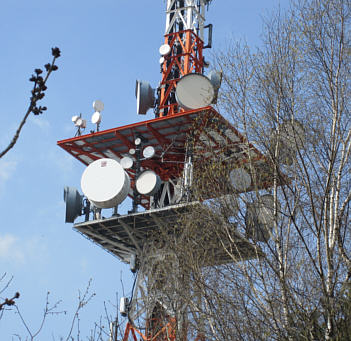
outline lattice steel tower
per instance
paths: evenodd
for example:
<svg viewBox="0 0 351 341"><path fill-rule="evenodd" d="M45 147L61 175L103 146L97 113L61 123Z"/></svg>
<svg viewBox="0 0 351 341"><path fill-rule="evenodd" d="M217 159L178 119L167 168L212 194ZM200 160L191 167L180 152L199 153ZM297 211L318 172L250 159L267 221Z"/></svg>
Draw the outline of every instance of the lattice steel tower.
<svg viewBox="0 0 351 341"><path fill-rule="evenodd" d="M85 220L74 224L74 229L124 262L130 264L131 268L137 275L132 299L123 299L121 310L128 318L123 340L166 341L180 340L176 330L182 330L182 341L187 340L185 309L179 297L163 295L168 282L161 279L165 263L173 272L178 270L177 257L152 237L162 231L172 230L180 217L188 214L194 205L200 205L192 195L193 169L198 165L203 166L221 162L228 171L224 181L231 181L233 193L245 192L269 187L273 181L268 169L267 159L234 127L211 106L216 100L221 81L221 73L215 70L204 76L205 61L202 51L212 45L212 25L205 25L205 10L211 0L166 0L166 27L163 44L160 49L162 78L155 92L147 82L137 81L136 87L137 107L138 114L146 114L149 108L154 108L155 118L149 120L128 125L94 132L59 141L58 145L87 166L82 176L81 185L84 196L72 188L65 188L66 222L74 223L77 217L83 215ZM258 249L245 237L235 231L235 249L244 253L246 259L258 256ZM212 264L222 264L233 260L218 247ZM132 210L123 215L119 215L117 209L128 195L133 203ZM228 195L228 185L214 193L208 192L206 199ZM100 125L100 112L104 105L97 101L94 105ZM103 216L106 209L113 209L112 215L107 218ZM194 340L204 340L203 336L197 335Z"/></svg>

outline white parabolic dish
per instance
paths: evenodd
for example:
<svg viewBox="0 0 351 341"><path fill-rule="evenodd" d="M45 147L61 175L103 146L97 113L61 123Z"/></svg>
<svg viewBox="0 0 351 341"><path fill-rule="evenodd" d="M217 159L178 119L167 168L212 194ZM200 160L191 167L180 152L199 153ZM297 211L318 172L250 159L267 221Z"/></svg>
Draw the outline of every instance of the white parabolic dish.
<svg viewBox="0 0 351 341"><path fill-rule="evenodd" d="M143 195L151 196L155 194L159 189L161 185L161 180L160 178L154 171L150 170L146 170L140 174L136 180L136 188L139 193Z"/></svg>
<svg viewBox="0 0 351 341"><path fill-rule="evenodd" d="M98 112L99 112L103 111L104 107L104 103L102 101L98 100L97 100L93 102L93 109Z"/></svg>
<svg viewBox="0 0 351 341"><path fill-rule="evenodd" d="M214 93L214 88L210 80L205 76L201 74L191 73L181 78L177 84L176 91L176 98L179 105L183 108L187 110L198 109L209 105L213 102L215 91Z"/></svg>
<svg viewBox="0 0 351 341"><path fill-rule="evenodd" d="M130 169L133 165L133 159L127 156L126 156L124 157L120 160L120 162L121 166L125 169Z"/></svg>
<svg viewBox="0 0 351 341"><path fill-rule="evenodd" d="M247 171L242 168L238 168L232 170L229 175L230 181L231 184L234 189L239 192L242 192L248 189L251 185L251 178Z"/></svg>
<svg viewBox="0 0 351 341"><path fill-rule="evenodd" d="M94 161L86 168L81 178L81 187L84 194L97 208L112 208L124 201L128 194L130 189L130 180L128 175L118 161L111 159L105 158Z"/></svg>
<svg viewBox="0 0 351 341"><path fill-rule="evenodd" d="M94 124L99 124L101 121L102 117L100 113L101 112L96 111L92 116L91 121Z"/></svg>

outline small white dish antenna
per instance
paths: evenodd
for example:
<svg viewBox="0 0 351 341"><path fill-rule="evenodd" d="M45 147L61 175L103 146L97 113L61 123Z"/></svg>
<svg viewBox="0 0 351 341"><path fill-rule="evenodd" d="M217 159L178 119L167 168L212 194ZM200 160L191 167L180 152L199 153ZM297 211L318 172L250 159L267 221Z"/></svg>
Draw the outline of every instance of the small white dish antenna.
<svg viewBox="0 0 351 341"><path fill-rule="evenodd" d="M77 115L72 116L72 121L77 128L78 128L76 132L75 136L80 136L81 134L81 129L85 129L86 127L86 120L82 118L82 117L81 113L79 116Z"/></svg>
<svg viewBox="0 0 351 341"><path fill-rule="evenodd" d="M132 149L129 149L129 154L131 155L135 155L136 151L134 148L130 148Z"/></svg>
<svg viewBox="0 0 351 341"><path fill-rule="evenodd" d="M159 63L162 65L164 63L165 59L166 58L162 57L159 59Z"/></svg>
<svg viewBox="0 0 351 341"><path fill-rule="evenodd" d="M78 117L78 118L75 122L75 126L77 126L79 128L85 129L86 127L86 120L81 118L82 117Z"/></svg>
<svg viewBox="0 0 351 341"><path fill-rule="evenodd" d="M100 112L96 111L92 116L91 118L91 122L94 124L100 124L102 119L102 116Z"/></svg>
<svg viewBox="0 0 351 341"><path fill-rule="evenodd" d="M186 110L190 110L197 109L205 107L209 105L213 102L215 95L215 91L214 87L209 79L205 76L201 74L191 73L181 78L178 83L176 89L176 98L179 105Z"/></svg>
<svg viewBox="0 0 351 341"><path fill-rule="evenodd" d="M159 189L161 185L162 182L160 178L154 171L150 170L146 170L140 174L136 180L136 188L139 193L143 195L150 196L154 195Z"/></svg>
<svg viewBox="0 0 351 341"><path fill-rule="evenodd" d="M103 102L99 100L95 100L93 103L93 108L96 112L100 112L104 110L104 104Z"/></svg>
<svg viewBox="0 0 351 341"><path fill-rule="evenodd" d="M232 170L229 175L230 182L234 190L238 191L239 192L243 192L247 190L250 187L251 183L251 178L248 172L242 168L238 168Z"/></svg>
<svg viewBox="0 0 351 341"><path fill-rule="evenodd" d="M139 138L136 138L134 142L135 142L135 145L140 145L142 141L141 138L137 137Z"/></svg>
<svg viewBox="0 0 351 341"><path fill-rule="evenodd" d="M72 122L75 123L76 123L76 122L79 118L79 116L78 115L74 115L73 117L72 115Z"/></svg>
<svg viewBox="0 0 351 341"><path fill-rule="evenodd" d="M171 47L167 44L163 44L159 49L159 52L161 56L165 56L168 55L171 51Z"/></svg>
<svg viewBox="0 0 351 341"><path fill-rule="evenodd" d="M133 164L133 159L127 156L125 157L123 157L120 161L120 163L124 169L128 169L132 168Z"/></svg>
<svg viewBox="0 0 351 341"><path fill-rule="evenodd" d="M155 153L155 148L152 146L148 146L143 150L143 154L144 158L149 159L153 157L154 157Z"/></svg>

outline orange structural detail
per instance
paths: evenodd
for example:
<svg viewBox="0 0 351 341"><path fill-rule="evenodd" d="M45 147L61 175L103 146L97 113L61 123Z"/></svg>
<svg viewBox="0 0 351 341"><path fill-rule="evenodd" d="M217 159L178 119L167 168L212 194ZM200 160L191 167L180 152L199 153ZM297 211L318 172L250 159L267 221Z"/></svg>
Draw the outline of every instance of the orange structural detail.
<svg viewBox="0 0 351 341"><path fill-rule="evenodd" d="M165 44L169 45L171 49L170 55L164 56L165 60L162 69L162 78L160 87L159 102L159 115L160 117L173 115L184 111L178 107L175 97L175 91L177 83L180 78L190 73L202 73L204 64L203 55L204 42L195 34L193 30L187 30L178 32L172 33L165 36Z"/></svg>
<svg viewBox="0 0 351 341"><path fill-rule="evenodd" d="M230 162L231 167L241 167L249 163L255 166L255 174L262 174L260 182L255 184L256 188L266 188L271 186L272 180L270 176L264 176L270 168L268 160L232 125L212 107L198 109L179 113L146 121L75 137L57 142L60 147L84 164L88 165L97 159L106 158L112 158L118 161L123 157L128 154L130 149L135 148L134 140L139 136L145 142L145 146L153 146L155 150L155 156L151 159L142 159L141 166L145 169L153 170L160 176L163 181L174 180L182 176L187 145L187 140L191 140L193 144L194 162L199 159L203 165L205 161L212 162ZM141 205L145 208L149 208L149 198L142 196ZM135 180L135 170L131 168L126 170L132 182ZM253 186L247 190L253 190Z"/></svg>
<svg viewBox="0 0 351 341"><path fill-rule="evenodd" d="M147 326L145 334L140 331L129 322L127 323L123 339L122 341L176 341L176 322L175 318L169 318L168 322L161 325L154 319L148 322L148 326L150 324L156 323L158 326L157 330L156 330ZM194 341L206 341L204 334L198 334ZM186 341L189 339L185 336L181 338L182 341Z"/></svg>

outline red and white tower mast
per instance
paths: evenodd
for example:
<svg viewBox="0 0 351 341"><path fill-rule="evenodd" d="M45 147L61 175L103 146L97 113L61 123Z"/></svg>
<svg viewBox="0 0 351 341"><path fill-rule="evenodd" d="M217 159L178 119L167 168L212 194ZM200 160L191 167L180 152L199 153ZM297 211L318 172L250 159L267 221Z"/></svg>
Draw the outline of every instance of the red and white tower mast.
<svg viewBox="0 0 351 341"><path fill-rule="evenodd" d="M161 229L173 228L180 216L187 215L192 206L201 204L193 201L192 189L193 167L205 168L212 163L221 163L226 173L216 193L209 191L203 194L202 200L228 195L237 196L242 192L268 189L275 180L269 170L270 164L262 153L257 149L231 124L211 106L216 100L221 81L221 72L213 71L207 76L203 75L206 64L203 54L204 49L212 47L212 25L205 25L205 10L212 0L166 0L166 27L163 44L160 48L162 77L156 93L146 81L136 81L137 114L146 114L148 109L154 108L155 118L105 130L99 130L103 105L99 100L94 102L94 113L92 123L97 125L96 131L81 135L86 123L82 117L74 116L72 120L78 128L78 136L58 141L58 145L87 167L82 176L81 185L84 197L74 188L66 187L64 195L66 203L66 222L74 224L73 228L125 263L129 263L133 272L137 272L136 283L130 299L122 298L121 313L128 316L123 341L173 341L178 340L187 341L187 307L181 304L172 304L180 298L165 295L154 267L167 263L174 270L178 269L177 260L167 251L167 245L161 249L152 236L158 235ZM247 259L256 257L259 251L245 236L235 231L235 249L241 250ZM216 258L213 263L219 265L233 261L225 251L221 252L221 242L213 240L213 245L216 249ZM118 214L118 207L129 196L133 203L132 210L123 215ZM113 209L113 215L107 218L101 215L107 209ZM248 238L255 232L255 226L249 226ZM195 341L204 341L202 334L195 336ZM74 222L80 216L85 216L85 221Z"/></svg>
<svg viewBox="0 0 351 341"><path fill-rule="evenodd" d="M204 45L205 28L209 28L209 40L211 40L211 31L212 25L205 26L205 7L209 4L210 0L167 0L165 40L160 49L162 70L162 77L160 85L158 89L158 97L156 107L156 116L161 117L170 115L174 115L180 112L185 112L178 105L175 92L177 84L180 78L190 73L203 73L204 64L203 49L211 47L211 43Z"/></svg>

